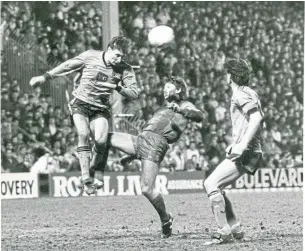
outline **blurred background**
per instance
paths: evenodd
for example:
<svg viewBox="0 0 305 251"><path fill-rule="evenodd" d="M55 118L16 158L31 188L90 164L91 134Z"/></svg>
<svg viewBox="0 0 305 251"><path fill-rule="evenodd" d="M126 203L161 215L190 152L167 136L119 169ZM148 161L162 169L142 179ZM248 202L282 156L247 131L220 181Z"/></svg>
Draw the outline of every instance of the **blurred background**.
<svg viewBox="0 0 305 251"><path fill-rule="evenodd" d="M131 102L121 99L121 105L113 110L112 130L137 134L146 122L163 103L163 88L167 75L181 75L190 87L189 101L208 114L208 121L201 123L189 123L179 142L171 146L161 166L160 171L167 172L202 170L208 175L225 156L225 150L231 141L231 123L229 113L230 91L227 85L223 68L226 57L242 57L248 61L252 69L251 85L261 98L267 127L262 136L265 155L262 167L275 168L288 168L303 165L303 108L304 2L199 2L117 2L115 8L118 18L117 33L129 37L132 41L132 50L125 60L135 67L137 82L141 91L139 99ZM31 77L39 75L86 50L93 49L105 49L104 39L110 34L105 27L105 10L100 2L1 2L1 172L32 172L45 174L80 170L76 151L77 141L75 128L71 124L67 107L67 101L76 82L75 74L54 80L41 86L31 88L28 84ZM175 43L161 50L149 45L147 39L148 31L159 24L166 24L175 30ZM141 167L138 161L124 167L118 163L121 153L111 150L106 171L139 171Z"/></svg>

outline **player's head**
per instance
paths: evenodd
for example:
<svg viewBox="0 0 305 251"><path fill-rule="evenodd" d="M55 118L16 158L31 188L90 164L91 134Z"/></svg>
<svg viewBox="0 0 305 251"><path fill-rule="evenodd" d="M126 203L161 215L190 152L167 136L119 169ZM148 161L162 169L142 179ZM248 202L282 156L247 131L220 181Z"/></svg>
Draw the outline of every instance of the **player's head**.
<svg viewBox="0 0 305 251"><path fill-rule="evenodd" d="M246 61L242 59L229 59L226 64L227 75L227 79L228 83L232 83L230 82L232 81L238 85L240 86L242 85L244 86L249 84L250 72L250 68Z"/></svg>
<svg viewBox="0 0 305 251"><path fill-rule="evenodd" d="M186 99L188 95L188 88L186 83L183 78L179 77L176 77L170 76L164 87L164 96L165 100L170 101L168 102L175 101L181 101Z"/></svg>
<svg viewBox="0 0 305 251"><path fill-rule="evenodd" d="M111 41L109 43L107 49L108 59L110 63L110 64L115 65L121 62L124 56L128 53L130 46L130 40L127 38L123 36L115 36L117 37L113 37Z"/></svg>

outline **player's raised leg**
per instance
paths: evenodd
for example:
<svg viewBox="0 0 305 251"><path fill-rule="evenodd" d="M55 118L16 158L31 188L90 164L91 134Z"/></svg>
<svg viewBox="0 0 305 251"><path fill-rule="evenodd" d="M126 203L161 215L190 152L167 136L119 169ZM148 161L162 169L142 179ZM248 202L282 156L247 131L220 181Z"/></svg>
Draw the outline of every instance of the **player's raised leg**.
<svg viewBox="0 0 305 251"><path fill-rule="evenodd" d="M142 162L141 186L141 187L143 195L150 201L151 205L152 204L159 215L162 225L162 237L165 238L171 236L172 232L172 223L173 219L171 215L167 213L166 208L163 197L162 196L155 188L155 183L156 177L158 173L159 165L149 160L144 159Z"/></svg>
<svg viewBox="0 0 305 251"><path fill-rule="evenodd" d="M94 180L94 184L98 190L100 188L103 186L103 176L107 161L108 157L108 149L107 145L108 131L108 119L100 116L90 121L90 127L94 140L94 144L92 148L92 152L90 164L90 175ZM95 171L101 171L101 177L95 177Z"/></svg>
<svg viewBox="0 0 305 251"><path fill-rule="evenodd" d="M90 177L89 171L90 159L91 152L90 151L89 140L90 134L89 121L88 117L87 117L82 114L77 113L73 115L73 120L77 131L78 137L78 144L77 151L79 159L81 170L82 182L84 186L84 189L86 193L90 194L94 193L94 190L92 186L93 182L93 181Z"/></svg>
<svg viewBox="0 0 305 251"><path fill-rule="evenodd" d="M119 150L124 152L129 155L135 156L136 154L136 148L135 150L134 139L135 141L137 137L126 133L109 133L108 136L108 143L109 143L108 147L112 147Z"/></svg>
<svg viewBox="0 0 305 251"><path fill-rule="evenodd" d="M223 243L231 241L232 239L231 227L230 226L227 218L227 214L233 213L232 204L226 206L225 198L222 193L222 189L226 186L230 184L244 174L244 172L238 169L235 163L228 159L226 159L221 163L219 164L212 174L208 177L204 183L204 185L211 203L211 207L218 227L218 231L212 234L212 243ZM230 205L232 210L230 212ZM235 221L237 221L235 215ZM226 210L229 209L229 212Z"/></svg>

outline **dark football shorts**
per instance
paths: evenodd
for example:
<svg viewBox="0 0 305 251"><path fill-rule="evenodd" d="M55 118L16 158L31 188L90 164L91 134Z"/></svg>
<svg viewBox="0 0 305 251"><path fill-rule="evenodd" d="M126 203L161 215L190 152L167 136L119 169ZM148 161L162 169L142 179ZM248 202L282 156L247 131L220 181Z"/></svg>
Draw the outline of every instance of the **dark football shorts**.
<svg viewBox="0 0 305 251"><path fill-rule="evenodd" d="M75 98L70 103L70 112L72 116L75 114L81 114L84 116L89 118L89 121L91 121L97 118L102 117L109 119L110 117L110 112L108 109L99 107L85 102Z"/></svg>
<svg viewBox="0 0 305 251"><path fill-rule="evenodd" d="M162 136L153 132L145 131L140 134L141 135L135 136L133 136L132 139L136 153L136 157L139 159L144 159L149 160L159 165L162 161L169 147L167 140Z"/></svg>
<svg viewBox="0 0 305 251"><path fill-rule="evenodd" d="M263 156L261 152L255 152L251 150L246 150L241 156L234 160L235 163L236 161L237 166L245 171L249 174L254 175L257 170L260 166L261 161ZM230 159L230 153L228 153L227 158Z"/></svg>

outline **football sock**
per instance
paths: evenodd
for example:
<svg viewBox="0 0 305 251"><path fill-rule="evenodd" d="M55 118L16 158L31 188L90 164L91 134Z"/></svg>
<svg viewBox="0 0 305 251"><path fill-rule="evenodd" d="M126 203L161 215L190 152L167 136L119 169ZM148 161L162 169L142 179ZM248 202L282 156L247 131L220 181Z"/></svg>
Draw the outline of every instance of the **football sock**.
<svg viewBox="0 0 305 251"><path fill-rule="evenodd" d="M106 147L104 151L103 155L101 159L101 161L98 166L98 170L102 172L104 174L105 169L107 165L107 163L109 152L109 147Z"/></svg>
<svg viewBox="0 0 305 251"><path fill-rule="evenodd" d="M169 220L169 216L167 212L166 213L166 209L165 205L164 200L161 194L158 194L157 197L156 197L153 199L148 198L151 203L154 207L158 213L160 217L162 223L163 222L167 222Z"/></svg>
<svg viewBox="0 0 305 251"><path fill-rule="evenodd" d="M95 171L101 171L103 175L107 164L107 162L109 152L109 148L104 149L106 150L101 151L97 149L96 145L94 145L92 149L92 156L90 164L90 176L93 177L94 177Z"/></svg>
<svg viewBox="0 0 305 251"><path fill-rule="evenodd" d="M77 153L78 153L81 170L82 177L84 180L90 178L89 172L90 156L90 148L87 144L86 146L81 146L77 148Z"/></svg>
<svg viewBox="0 0 305 251"><path fill-rule="evenodd" d="M225 205L226 217L229 225L231 226L237 223L237 220L235 214L233 210L232 204L228 197L226 196L225 192L222 192L223 197L225 202Z"/></svg>
<svg viewBox="0 0 305 251"><path fill-rule="evenodd" d="M211 192L209 195L208 194L211 204L212 212L213 212L216 222L220 230L221 228L222 232L223 233L229 233L230 231L230 227L227 221L225 207L225 201L223 196L219 190Z"/></svg>

